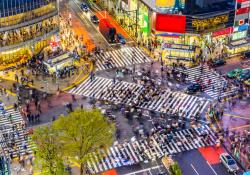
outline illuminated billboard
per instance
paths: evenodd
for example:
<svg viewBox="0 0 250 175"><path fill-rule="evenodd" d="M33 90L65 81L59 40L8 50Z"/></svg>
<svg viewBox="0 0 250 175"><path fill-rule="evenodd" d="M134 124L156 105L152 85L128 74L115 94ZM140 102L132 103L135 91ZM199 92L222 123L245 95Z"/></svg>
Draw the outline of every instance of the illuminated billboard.
<svg viewBox="0 0 250 175"><path fill-rule="evenodd" d="M155 25L155 30L158 31L168 32L181 33L185 33L186 29L186 16L179 15L161 14L156 14Z"/></svg>
<svg viewBox="0 0 250 175"><path fill-rule="evenodd" d="M163 8L169 12L171 13L172 11L172 13L176 12L181 11L184 9L185 5L185 0L156 0L155 3L156 8Z"/></svg>

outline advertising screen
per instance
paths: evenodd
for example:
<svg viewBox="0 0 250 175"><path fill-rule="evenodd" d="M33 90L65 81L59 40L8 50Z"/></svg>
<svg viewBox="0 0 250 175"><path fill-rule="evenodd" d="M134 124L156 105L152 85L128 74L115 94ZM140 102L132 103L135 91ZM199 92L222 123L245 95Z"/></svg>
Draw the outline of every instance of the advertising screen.
<svg viewBox="0 0 250 175"><path fill-rule="evenodd" d="M167 10L168 12L172 13L176 12L183 11L183 10L185 6L185 0L155 0L155 6L158 8L163 8Z"/></svg>
<svg viewBox="0 0 250 175"><path fill-rule="evenodd" d="M185 33L186 29L186 16L178 15L160 14L156 14L155 25L155 29L158 31L170 32L179 33Z"/></svg>

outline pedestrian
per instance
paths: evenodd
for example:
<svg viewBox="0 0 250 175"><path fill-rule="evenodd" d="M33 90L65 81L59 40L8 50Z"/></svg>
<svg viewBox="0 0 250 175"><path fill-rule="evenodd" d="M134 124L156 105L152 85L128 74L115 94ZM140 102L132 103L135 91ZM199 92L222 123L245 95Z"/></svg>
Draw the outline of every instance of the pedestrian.
<svg viewBox="0 0 250 175"><path fill-rule="evenodd" d="M75 102L76 100L75 95L73 94L70 96L72 97L72 101Z"/></svg>

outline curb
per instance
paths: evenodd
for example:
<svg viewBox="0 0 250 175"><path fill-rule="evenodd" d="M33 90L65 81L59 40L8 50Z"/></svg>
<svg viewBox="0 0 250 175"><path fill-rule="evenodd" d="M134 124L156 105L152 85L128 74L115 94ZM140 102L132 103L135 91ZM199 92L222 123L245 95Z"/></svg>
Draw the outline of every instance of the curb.
<svg viewBox="0 0 250 175"><path fill-rule="evenodd" d="M62 91L66 91L73 88L74 86L78 85L84 81L89 75L89 71L84 77L75 83L73 83L69 86L63 89L62 90ZM89 68L90 72L93 70L93 63L90 64L90 70Z"/></svg>
<svg viewBox="0 0 250 175"><path fill-rule="evenodd" d="M90 67L89 71L90 70L84 77L75 83L73 83L69 86L64 88L63 90L62 88L62 91L66 91L70 89L84 81L89 75L89 72L91 72L93 69L93 65L94 64L90 63ZM0 78L8 81L12 81L16 82L14 79L10 78L3 78L1 75ZM6 89L6 92L11 95L14 96L16 96L16 93L11 92L10 90ZM35 88L37 87L29 83L25 84L29 87L37 89L39 88ZM84 70L81 72L82 73Z"/></svg>
<svg viewBox="0 0 250 175"><path fill-rule="evenodd" d="M17 97L16 93L9 91L11 90L6 89L6 92L11 95L15 97L16 95Z"/></svg>
<svg viewBox="0 0 250 175"><path fill-rule="evenodd" d="M8 110L13 108L13 106L8 106L4 109Z"/></svg>

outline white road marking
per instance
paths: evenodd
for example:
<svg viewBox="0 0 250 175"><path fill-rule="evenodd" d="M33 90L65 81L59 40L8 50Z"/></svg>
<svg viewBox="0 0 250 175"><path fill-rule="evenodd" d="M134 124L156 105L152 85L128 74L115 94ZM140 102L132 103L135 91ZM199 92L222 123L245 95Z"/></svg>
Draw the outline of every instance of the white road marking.
<svg viewBox="0 0 250 175"><path fill-rule="evenodd" d="M209 163L210 162L206 161L210 168L211 168L215 175L218 175L216 172Z"/></svg>
<svg viewBox="0 0 250 175"><path fill-rule="evenodd" d="M124 175L136 175L136 174L148 171L151 173L149 174L152 174L150 170L159 169L157 168L163 167L163 165L160 165L156 166L144 169L130 173Z"/></svg>
<svg viewBox="0 0 250 175"><path fill-rule="evenodd" d="M192 164L190 164L192 168L197 175L200 175L197 171Z"/></svg>

